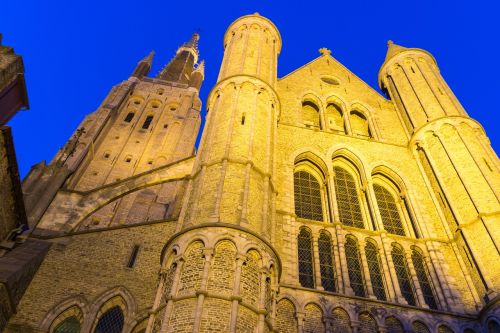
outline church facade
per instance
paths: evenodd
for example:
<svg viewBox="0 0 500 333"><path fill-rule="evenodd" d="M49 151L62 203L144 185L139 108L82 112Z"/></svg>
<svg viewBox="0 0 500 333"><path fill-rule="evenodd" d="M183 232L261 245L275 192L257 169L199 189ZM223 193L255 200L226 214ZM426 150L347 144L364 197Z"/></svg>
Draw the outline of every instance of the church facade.
<svg viewBox="0 0 500 333"><path fill-rule="evenodd" d="M175 58L154 78L148 76L153 54L140 61L130 78L114 87L97 110L88 115L50 164L36 164L22 183L30 231L26 237L51 245L6 327L5 332L98 333L217 332L438 332L443 333L500 332L500 203L500 164L480 123L470 118L444 80L433 56L423 49L407 48L389 42L386 59L379 72L379 84L385 98L334 59L326 48L319 57L282 78L277 77L278 56L282 47L280 33L271 21L255 13L235 20L224 35L224 55L217 82L206 101L207 115L198 152L194 146L201 122L201 101L198 94L204 75L204 64L199 58L196 34L177 50Z"/></svg>

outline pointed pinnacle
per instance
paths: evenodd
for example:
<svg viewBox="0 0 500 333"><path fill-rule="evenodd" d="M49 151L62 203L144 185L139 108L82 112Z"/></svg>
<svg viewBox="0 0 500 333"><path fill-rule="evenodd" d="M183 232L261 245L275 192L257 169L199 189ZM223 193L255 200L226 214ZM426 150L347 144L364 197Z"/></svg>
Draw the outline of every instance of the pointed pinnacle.
<svg viewBox="0 0 500 333"><path fill-rule="evenodd" d="M204 75L205 65L205 61L203 60L201 60L197 67L196 66L195 72L198 72L202 74L203 75Z"/></svg>
<svg viewBox="0 0 500 333"><path fill-rule="evenodd" d="M153 58L155 54L154 50L152 50L147 56L140 61L140 62L144 62L150 65L151 66Z"/></svg>

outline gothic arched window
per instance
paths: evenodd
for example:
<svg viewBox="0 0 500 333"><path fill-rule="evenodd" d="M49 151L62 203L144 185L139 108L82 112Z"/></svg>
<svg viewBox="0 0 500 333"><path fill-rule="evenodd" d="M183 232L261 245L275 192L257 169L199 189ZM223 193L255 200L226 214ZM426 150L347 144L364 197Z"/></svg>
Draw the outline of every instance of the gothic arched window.
<svg viewBox="0 0 500 333"><path fill-rule="evenodd" d="M334 168L335 173L334 182L339 214L341 223L345 225L361 228L364 228L364 224L361 209L358 193L357 186L353 176L343 168L336 166Z"/></svg>
<svg viewBox="0 0 500 333"><path fill-rule="evenodd" d="M394 196L383 186L378 184L374 184L373 186L378 206L381 216L384 227L386 231L392 234L400 235L404 236L405 232L403 227L402 220Z"/></svg>
<svg viewBox="0 0 500 333"><path fill-rule="evenodd" d="M350 120L352 132L353 135L356 135L366 137L371 137L371 135L368 122L366 118L361 112L357 111L351 111L350 116Z"/></svg>
<svg viewBox="0 0 500 333"><path fill-rule="evenodd" d="M294 186L295 208L295 212L298 217L311 220L319 221L323 221L323 215L320 184L316 178L311 174L305 171L298 171L294 173Z"/></svg>
<svg viewBox="0 0 500 333"><path fill-rule="evenodd" d="M381 267L379 253L376 245L369 241L365 245L365 251L370 277L372 284L373 291L378 300L386 300L386 294L384 286L384 282Z"/></svg>
<svg viewBox="0 0 500 333"><path fill-rule="evenodd" d="M129 112L126 116L124 120L126 122L131 122L135 115L135 113L133 112Z"/></svg>
<svg viewBox="0 0 500 333"><path fill-rule="evenodd" d="M124 324L124 316L122 311L119 306L115 306L105 312L100 318L93 333L122 333L123 328Z"/></svg>
<svg viewBox="0 0 500 333"><path fill-rule="evenodd" d="M59 324L57 326L54 330L53 332L56 333L80 333L81 326L80 321L74 316L72 316L67 318Z"/></svg>
<svg viewBox="0 0 500 333"><path fill-rule="evenodd" d="M423 257L417 250L413 249L412 254L412 259L413 265L415 269L418 281L423 294L424 299L429 308L433 309L437 309L437 304L433 292L428 273L425 267L425 263Z"/></svg>
<svg viewBox="0 0 500 333"><path fill-rule="evenodd" d="M399 246L393 245L391 254L399 285L401 292L403 296L409 304L415 306L416 304L413 292L413 288L411 283L409 271L404 254L403 250Z"/></svg>
<svg viewBox="0 0 500 333"><path fill-rule="evenodd" d="M310 101L304 101L302 104L302 118L306 127L317 128L321 127L320 126L319 115L319 110L318 106L314 103Z"/></svg>
<svg viewBox="0 0 500 333"><path fill-rule="evenodd" d="M312 247L312 239L311 234L306 228L302 228L299 233L297 242L298 244L298 249L299 281L301 286L308 288L314 288L314 277Z"/></svg>
<svg viewBox="0 0 500 333"><path fill-rule="evenodd" d="M365 291L360 258L359 250L357 241L351 237L347 237L345 245L345 252L347 263L348 272L350 283L350 285L354 292L356 296L365 297Z"/></svg>
<svg viewBox="0 0 500 333"><path fill-rule="evenodd" d="M318 240L318 247L320 266L322 286L323 286L324 290L334 292L336 291L335 284L334 264L332 252L332 244L331 237L325 231L321 231L320 236Z"/></svg>

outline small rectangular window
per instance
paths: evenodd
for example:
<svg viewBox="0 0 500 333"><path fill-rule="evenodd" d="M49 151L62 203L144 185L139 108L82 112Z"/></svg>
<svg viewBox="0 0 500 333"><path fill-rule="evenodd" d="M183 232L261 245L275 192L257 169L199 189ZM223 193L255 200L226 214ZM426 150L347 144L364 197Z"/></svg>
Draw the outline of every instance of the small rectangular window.
<svg viewBox="0 0 500 333"><path fill-rule="evenodd" d="M147 117L144 122L142 126L142 129L148 129L153 119L153 116L147 116Z"/></svg>
<svg viewBox="0 0 500 333"><path fill-rule="evenodd" d="M135 264L139 250L139 245L134 245L131 252L127 265L128 268L133 268Z"/></svg>

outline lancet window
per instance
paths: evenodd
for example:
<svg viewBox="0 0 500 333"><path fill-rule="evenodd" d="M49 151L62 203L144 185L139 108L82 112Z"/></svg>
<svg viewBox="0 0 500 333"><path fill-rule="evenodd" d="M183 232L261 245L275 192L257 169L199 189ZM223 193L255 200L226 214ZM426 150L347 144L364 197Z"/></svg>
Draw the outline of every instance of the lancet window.
<svg viewBox="0 0 500 333"><path fill-rule="evenodd" d="M336 291L334 269L335 271L332 249L332 242L331 238L327 232L322 231L318 240L318 247L320 266L322 286L323 286L324 290L334 292Z"/></svg>
<svg viewBox="0 0 500 333"><path fill-rule="evenodd" d="M123 329L124 323L124 316L122 311L119 306L114 306L103 314L99 320L93 333L121 333Z"/></svg>
<svg viewBox="0 0 500 333"><path fill-rule="evenodd" d="M390 233L404 236L405 232L403 226L402 219L395 199L393 195L383 186L378 184L374 184L373 186L378 206L381 216L383 225L385 230Z"/></svg>
<svg viewBox="0 0 500 333"><path fill-rule="evenodd" d="M363 277L362 272L360 256L358 245L357 241L352 237L348 236L346 240L345 247L345 252L347 263L348 272L350 283L350 285L354 292L356 296L365 297L365 290Z"/></svg>
<svg viewBox="0 0 500 333"><path fill-rule="evenodd" d="M341 224L360 228L364 228L363 216L362 216L360 203L357 186L353 176L343 168L336 166L334 167L335 175L334 182L340 220Z"/></svg>
<svg viewBox="0 0 500 333"><path fill-rule="evenodd" d="M391 254L398 282L401 292L403 296L409 304L415 306L416 304L412 284L410 279L410 275L409 271L404 254L403 250L397 245L393 245Z"/></svg>
<svg viewBox="0 0 500 333"><path fill-rule="evenodd" d="M373 291L378 300L386 300L386 295L383 276L381 268L380 259L379 253L376 245L370 241L366 242L365 250L366 258L370 275Z"/></svg>
<svg viewBox="0 0 500 333"><path fill-rule="evenodd" d="M429 308L433 309L437 309L437 304L429 277L428 272L425 266L425 262L423 257L421 253L419 253L416 249L412 249L412 259L413 265L415 269L420 288L423 294L424 299Z"/></svg>
<svg viewBox="0 0 500 333"><path fill-rule="evenodd" d="M309 172L302 170L294 173L294 185L295 207L295 212L298 217L311 220L319 221L323 221L323 212L321 194L321 187L319 181Z"/></svg>
<svg viewBox="0 0 500 333"><path fill-rule="evenodd" d="M312 243L312 239L310 231L305 228L302 228L299 233L297 242L298 246L299 281L301 286L308 288L314 288L314 279L313 258Z"/></svg>

